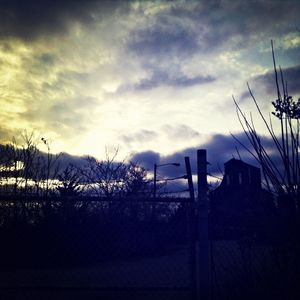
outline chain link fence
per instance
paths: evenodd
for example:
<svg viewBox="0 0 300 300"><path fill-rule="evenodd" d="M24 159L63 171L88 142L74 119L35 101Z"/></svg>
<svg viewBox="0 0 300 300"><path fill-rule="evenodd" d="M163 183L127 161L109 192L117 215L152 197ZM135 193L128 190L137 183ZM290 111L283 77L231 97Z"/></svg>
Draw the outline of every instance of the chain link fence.
<svg viewBox="0 0 300 300"><path fill-rule="evenodd" d="M6 197L0 200L0 237L1 241L0 256L0 299L7 299L189 299L197 299L198 274L202 270L198 259L199 253L197 222L195 212L196 204L185 198L132 198L106 199L91 197L23 198ZM300 294L299 224L297 215L276 210L272 214L250 209L243 210L211 205L209 217L210 285L210 299L298 299Z"/></svg>
<svg viewBox="0 0 300 300"><path fill-rule="evenodd" d="M236 209L223 208L222 210L215 209L210 212L210 236L211 270L211 299L299 299L300 295L299 283L300 281L299 238L299 224L296 215L290 214L288 218L283 216L279 211L271 215L267 213L263 214L257 211L249 210L239 211Z"/></svg>
<svg viewBox="0 0 300 300"><path fill-rule="evenodd" d="M192 282L191 273L192 237L190 233L191 209L189 199L164 198L160 199L113 199L66 197L52 198L25 198L7 197L0 200L0 237L1 241L0 256L0 299L90 299L191 299Z"/></svg>

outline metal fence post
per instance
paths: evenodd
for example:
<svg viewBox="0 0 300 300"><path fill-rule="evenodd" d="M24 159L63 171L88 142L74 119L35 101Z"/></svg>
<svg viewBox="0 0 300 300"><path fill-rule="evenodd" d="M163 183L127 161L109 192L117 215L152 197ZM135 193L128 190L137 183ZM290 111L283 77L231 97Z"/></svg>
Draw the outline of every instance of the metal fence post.
<svg viewBox="0 0 300 300"><path fill-rule="evenodd" d="M198 253L197 257L198 263L198 295L199 299L204 300L208 300L210 296L210 248L208 229L208 212L209 208L208 203L208 197L207 193L208 189L207 182L207 164L206 149L201 149L197 151L197 164L198 186L198 199L197 203L198 213Z"/></svg>

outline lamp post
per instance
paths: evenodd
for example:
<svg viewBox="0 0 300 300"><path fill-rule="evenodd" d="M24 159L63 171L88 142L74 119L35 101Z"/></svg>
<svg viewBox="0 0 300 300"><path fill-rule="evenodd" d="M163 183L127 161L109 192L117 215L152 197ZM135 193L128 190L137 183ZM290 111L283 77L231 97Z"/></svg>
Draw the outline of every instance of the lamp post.
<svg viewBox="0 0 300 300"><path fill-rule="evenodd" d="M180 163L173 163L157 164L155 162L154 167L154 182L153 193L154 199L156 199L156 195L157 185L156 186L157 178L157 168L160 167L166 166L170 165L178 167L180 166Z"/></svg>

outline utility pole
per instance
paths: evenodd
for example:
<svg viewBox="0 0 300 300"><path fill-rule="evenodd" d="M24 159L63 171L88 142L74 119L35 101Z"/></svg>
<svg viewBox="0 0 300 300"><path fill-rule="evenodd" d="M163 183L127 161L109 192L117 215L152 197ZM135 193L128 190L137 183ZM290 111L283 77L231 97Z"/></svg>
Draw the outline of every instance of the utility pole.
<svg viewBox="0 0 300 300"><path fill-rule="evenodd" d="M198 299L205 300L209 300L210 292L210 251L208 220L209 207L208 198L207 191L208 193L207 178L207 157L205 149L197 150L197 164L198 186L197 212L198 224L198 253L197 257L198 271Z"/></svg>

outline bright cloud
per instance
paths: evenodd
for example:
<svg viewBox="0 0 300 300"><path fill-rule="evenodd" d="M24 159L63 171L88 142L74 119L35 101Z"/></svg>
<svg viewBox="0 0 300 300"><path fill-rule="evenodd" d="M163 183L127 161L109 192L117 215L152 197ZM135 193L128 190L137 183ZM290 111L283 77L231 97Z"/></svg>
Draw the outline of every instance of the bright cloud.
<svg viewBox="0 0 300 300"><path fill-rule="evenodd" d="M231 97L234 93L248 107L244 93L247 81L253 82L253 87L263 99L273 100L270 76L272 68L270 49L270 39L274 39L279 63L288 71L290 84L296 93L300 54L299 34L296 30L300 5L295 1L278 2L264 1L171 1L107 1L93 1L86 3L78 1L29 1L20 5L17 0L4 5L0 13L0 121L2 125L0 132L0 141L4 143L25 129L29 131L34 130L51 139L53 151L64 151L76 154L89 154L102 157L106 146L118 147L124 155L145 151L159 152L165 155L209 141L208 137L240 130Z"/></svg>

